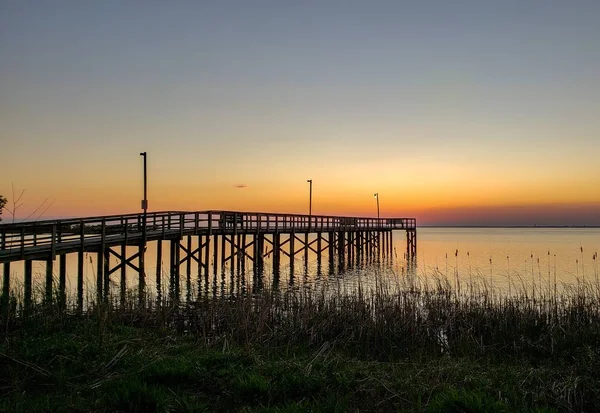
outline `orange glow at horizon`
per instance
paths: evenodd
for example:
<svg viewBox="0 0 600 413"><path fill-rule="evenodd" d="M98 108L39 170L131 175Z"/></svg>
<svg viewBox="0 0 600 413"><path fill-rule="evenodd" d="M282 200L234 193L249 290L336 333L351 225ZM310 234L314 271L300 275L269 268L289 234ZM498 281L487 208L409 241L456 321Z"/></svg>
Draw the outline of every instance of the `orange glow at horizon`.
<svg viewBox="0 0 600 413"><path fill-rule="evenodd" d="M429 190L414 183L370 189L367 184L359 182L343 186L338 182L323 182L314 180L312 209L314 215L377 216L376 203L372 193L379 192L381 217L417 217L419 225L469 225L522 224L559 225L564 217L564 224L600 225L600 202L583 184L580 192L572 191L572 201L566 202L563 191L551 192L539 189L538 194L531 189L511 189L511 193L502 193L503 189L476 185L445 187ZM149 187L149 211L180 210L196 211L201 210L230 210L260 212L308 214L308 185L301 181L275 187L263 182L246 180L228 184L222 183L187 185L181 182L176 185L157 184ZM58 188L52 197L55 201L51 208L40 219L134 213L140 211L141 189L121 182L122 186L106 185L106 188L92 187L81 188L67 187ZM26 216L45 199L28 188L23 206L17 218ZM5 223L10 218L4 213Z"/></svg>

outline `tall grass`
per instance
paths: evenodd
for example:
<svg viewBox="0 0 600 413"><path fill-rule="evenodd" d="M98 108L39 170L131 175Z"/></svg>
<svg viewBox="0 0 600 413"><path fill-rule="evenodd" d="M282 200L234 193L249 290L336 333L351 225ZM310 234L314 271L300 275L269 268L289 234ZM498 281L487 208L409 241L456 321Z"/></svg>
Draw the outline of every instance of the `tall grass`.
<svg viewBox="0 0 600 413"><path fill-rule="evenodd" d="M412 374L429 376L420 392L425 395L437 393L436 383L459 383L457 376L481 377L475 389L485 389L491 401L504 402L506 397L494 392L495 387L514 390L511 400L521 400L527 405L548 404L564 411L597 411L600 375L600 287L596 281L597 273L573 286L535 285L537 290L515 271L511 295L493 291L488 275L470 271L468 288L461 288L454 273L449 276L437 270L428 271L427 277L420 277L407 269L402 269L403 276L391 277L382 270L370 275L368 280L357 270L354 284L335 276L319 284L297 284L294 288L280 289L265 278L261 289L244 293L207 295L191 294L192 300L179 302L167 294L159 298L149 294L140 307L136 290L129 290L124 301L114 293L107 302L95 303L95 293L87 297L83 314L78 313L71 296L62 304L57 294L52 301L34 300L37 304L25 312L22 296L12 296L9 312L0 319L0 335L5 343L18 342L22 336L40 335L43 339L50 331L69 331L72 325L85 325L83 349L91 338L90 357L111 352L104 365L112 366L113 360L123 357L124 345L117 335L131 327L161 337L160 343L135 344L136 351L156 356L172 342L184 338L196 348L219 349L225 355L232 349L243 349L250 354L266 351L275 360L285 357L293 371L297 353L313 354L302 374L308 377L315 360L337 359L336 363L349 365L358 360L372 367L384 363L401 378L404 365L411 366ZM56 355L42 348L34 365L53 365ZM393 388L395 382L402 383L395 391L410 384L411 379L390 378L384 389ZM4 364L17 363L27 352L7 356ZM177 365L168 367L174 376L184 374ZM494 374L490 376L469 369L477 370L489 368ZM140 360L134 367L142 371L148 362ZM468 390L470 385L466 381L457 388ZM456 366L463 366L460 374L451 372ZM319 388L328 385L330 378L324 378ZM39 286L34 293L43 298L43 291ZM123 378L123 386L137 381ZM519 387L525 384L528 390L519 393ZM67 353L60 355L67 361L72 355ZM488 383L484 380L504 380L500 383ZM361 400L367 404L369 396L363 395Z"/></svg>
<svg viewBox="0 0 600 413"><path fill-rule="evenodd" d="M207 344L232 343L244 346L281 346L298 345L317 348L328 342L352 356L365 356L380 360L397 360L405 357L438 354L460 356L477 354L488 357L551 357L568 358L575 352L600 343L600 286L590 277L574 286L565 286L557 293L556 286L543 288L539 282L534 288L518 274L512 275L521 282L512 283L511 295L494 294L484 275L472 277L468 287L461 289L440 272L431 271L426 280L407 276L393 280L379 272L374 275L374 282L366 283L359 276L352 286L335 277L317 286L311 285L282 290L275 288L265 280L262 289L253 293L210 296L193 295L195 299L179 303L164 295L157 305L156 297L148 296L143 307L138 306L137 292L130 290L124 303L116 293L107 303L96 304L93 296L88 297L83 317L99 317L100 322L116 322L143 327L165 329L184 334L192 334ZM71 298L59 309L60 297L56 296L54 302L41 302L25 314L22 296L13 296L8 313L0 321L5 332L31 322L52 322L51 318L77 317L76 308Z"/></svg>

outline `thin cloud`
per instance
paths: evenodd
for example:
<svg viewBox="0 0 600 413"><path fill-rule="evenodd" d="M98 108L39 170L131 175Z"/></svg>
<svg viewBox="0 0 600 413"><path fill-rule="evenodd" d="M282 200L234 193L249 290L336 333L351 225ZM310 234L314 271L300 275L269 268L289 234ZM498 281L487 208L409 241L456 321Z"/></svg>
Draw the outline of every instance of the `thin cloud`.
<svg viewBox="0 0 600 413"><path fill-rule="evenodd" d="M245 184L238 184L233 186L235 187L233 188L242 189L243 189L247 187L247 185Z"/></svg>

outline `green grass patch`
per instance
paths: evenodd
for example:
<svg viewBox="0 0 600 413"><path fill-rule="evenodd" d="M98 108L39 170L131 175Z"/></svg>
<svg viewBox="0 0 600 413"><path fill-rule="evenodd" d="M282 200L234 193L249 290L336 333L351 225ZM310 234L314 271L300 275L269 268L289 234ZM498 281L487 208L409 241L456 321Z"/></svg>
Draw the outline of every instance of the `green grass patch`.
<svg viewBox="0 0 600 413"><path fill-rule="evenodd" d="M30 325L6 335L0 349L0 411L15 412L73 411L170 412L292 412L311 411L334 412L361 411L488 412L594 410L598 407L597 356L594 352L575 355L568 366L551 360L545 362L509 359L501 363L493 359L433 355L428 359L423 357L395 362L375 361L368 357L351 357L327 343L316 349L305 347L207 346L192 335L168 335L156 330L109 323L104 330L101 346L94 318L75 318L50 331L41 332L39 326Z"/></svg>

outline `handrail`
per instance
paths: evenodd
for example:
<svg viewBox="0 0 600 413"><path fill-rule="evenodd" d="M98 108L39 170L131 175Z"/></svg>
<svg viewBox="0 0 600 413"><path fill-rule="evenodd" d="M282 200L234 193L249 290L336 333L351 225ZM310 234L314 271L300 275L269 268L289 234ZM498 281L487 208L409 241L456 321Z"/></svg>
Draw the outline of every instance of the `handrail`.
<svg viewBox="0 0 600 413"><path fill-rule="evenodd" d="M247 215L278 216L276 217L331 218L346 218L369 219L377 220L379 218L367 217L360 217L340 215L318 215L314 214L310 215L289 213L283 213L248 211L226 210L212 210L190 211L176 210L174 211L162 211L148 212L148 221L153 216L163 216L177 214L207 214L210 212L219 214L221 213ZM100 222L104 219L105 220L120 219L126 217L138 217L144 214L140 212L138 213L132 213L84 217L73 217L45 220L28 221L13 223L0 223L0 229L14 227L46 225L59 222L64 223L78 223L82 220L88 221L95 221ZM413 218L380 218L381 220L390 219L415 219Z"/></svg>

